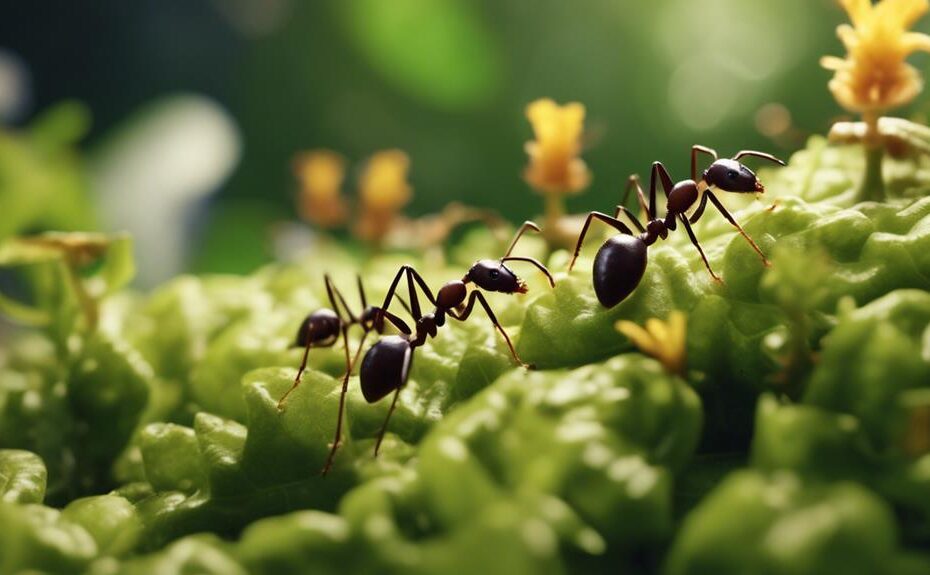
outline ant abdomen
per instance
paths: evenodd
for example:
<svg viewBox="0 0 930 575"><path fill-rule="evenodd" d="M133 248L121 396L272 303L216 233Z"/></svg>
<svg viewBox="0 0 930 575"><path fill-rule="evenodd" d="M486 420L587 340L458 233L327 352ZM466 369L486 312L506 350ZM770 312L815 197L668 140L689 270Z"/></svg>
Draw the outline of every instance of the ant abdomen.
<svg viewBox="0 0 930 575"><path fill-rule="evenodd" d="M408 373L412 362L412 347L410 342L404 337L393 335L384 337L372 346L365 355L360 370L360 386L364 399L369 403L374 403L400 387L406 382Z"/></svg>
<svg viewBox="0 0 930 575"><path fill-rule="evenodd" d="M326 347L333 344L340 333L342 322L337 314L329 309L320 309L306 316L300 325L294 343L295 347L306 347L310 342L320 347Z"/></svg>
<svg viewBox="0 0 930 575"><path fill-rule="evenodd" d="M593 285L598 299L604 307L612 308L628 297L639 284L645 271L647 263L647 244L640 237L626 234L618 234L608 239L597 252L593 267Z"/></svg>

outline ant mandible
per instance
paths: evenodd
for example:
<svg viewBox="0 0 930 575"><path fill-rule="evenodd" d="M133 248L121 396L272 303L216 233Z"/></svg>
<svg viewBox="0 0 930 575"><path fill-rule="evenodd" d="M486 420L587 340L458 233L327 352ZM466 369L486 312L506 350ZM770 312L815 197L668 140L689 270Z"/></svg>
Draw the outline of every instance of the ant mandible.
<svg viewBox="0 0 930 575"><path fill-rule="evenodd" d="M711 190L715 188L725 192L748 193L762 193L765 189L753 171L738 161L745 156L757 157L785 166L783 161L767 153L749 150L740 151L730 159L718 159L717 153L711 148L695 144L691 151L691 178L674 183L667 170L661 162L654 162L651 170L649 204L646 203L638 175L631 175L622 201L617 207L613 217L600 212L589 212L579 236L568 270L572 270L591 222L596 218L622 232L608 239L597 252L593 267L593 282L596 295L603 306L610 308L624 300L639 285L647 264L647 248L659 239L666 239L669 231L675 231L679 220L700 255L706 268L715 281L722 281L713 271L691 227L703 214L708 200L739 231L761 258L765 266L770 264L759 247L725 208ZM639 204L646 217L645 227L624 205L632 188L636 189ZM656 193L657 180L660 181L667 199L665 219L657 218ZM697 156L700 152L711 156L713 161L697 181ZM635 235L619 218L621 214L626 214L640 233ZM690 217L686 214L697 202L697 207Z"/></svg>
<svg viewBox="0 0 930 575"><path fill-rule="evenodd" d="M325 476L331 467L335 453L340 442L345 399L350 375L357 362L366 338L372 330L383 334L383 322L379 323L375 321L378 307L368 305L361 277L357 275L357 283L362 310L358 315L354 314L341 293L327 274L324 279L328 297L332 308L318 310L311 313L301 322L295 340L295 347L304 347L302 361L292 386L288 390L278 401L277 408L283 410L289 395L300 385L302 376L306 368L310 349L314 348L333 347L341 336L344 343L346 368L342 383L336 431L330 452L321 473ZM350 354L348 332L353 325L361 326L363 332L353 359ZM407 303L401 300L402 305L406 307Z"/></svg>
<svg viewBox="0 0 930 575"><path fill-rule="evenodd" d="M471 314L477 301L483 307L491 322L503 337L515 361L525 368L533 368L520 359L508 335L500 324L481 290L511 294L527 292L527 286L504 264L509 261L522 261L536 266L548 279L550 286L554 286L554 280L548 269L534 258L510 255L521 236L528 230L541 231L535 223L527 221L520 227L503 257L498 260L478 260L461 280L450 281L441 287L435 297L424 280L414 268L404 265L397 273L387 293L383 304L377 311L376 324L380 324L386 317L402 334L383 337L367 351L360 369L360 384L364 400L373 404L393 391L394 397L377 439L374 452L377 455L400 392L407 380L415 349L423 345L429 337L435 337L438 328L443 326L447 317L464 322ZM387 311L402 276L406 276L410 311L415 323L413 331L403 320ZM423 315L419 303L416 286L420 288L434 308L432 312ZM467 283L474 283L477 288L468 293Z"/></svg>

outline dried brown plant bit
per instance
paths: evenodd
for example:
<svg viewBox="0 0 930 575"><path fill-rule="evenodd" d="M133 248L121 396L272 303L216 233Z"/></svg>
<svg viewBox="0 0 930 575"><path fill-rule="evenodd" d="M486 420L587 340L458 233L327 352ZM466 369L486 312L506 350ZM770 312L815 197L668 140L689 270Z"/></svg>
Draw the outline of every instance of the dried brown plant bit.
<svg viewBox="0 0 930 575"><path fill-rule="evenodd" d="M337 227L345 222L348 216L348 207L344 198L340 193L345 178L346 162L342 156L329 150L319 149L298 154L293 160L293 172L299 184L298 199L298 211L301 218L315 225L325 228Z"/></svg>

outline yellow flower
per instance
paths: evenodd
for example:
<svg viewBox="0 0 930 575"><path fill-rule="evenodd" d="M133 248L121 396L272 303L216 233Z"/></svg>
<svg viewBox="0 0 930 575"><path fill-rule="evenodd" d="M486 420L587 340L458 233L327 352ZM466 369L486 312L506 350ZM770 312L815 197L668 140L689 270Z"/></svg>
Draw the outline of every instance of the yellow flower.
<svg viewBox="0 0 930 575"><path fill-rule="evenodd" d="M653 317L646 321L645 329L630 321L622 320L615 323L616 329L629 338L643 353L651 356L659 361L669 373L684 377L686 365L686 319L683 313L677 310L671 312L666 322Z"/></svg>
<svg viewBox="0 0 930 575"><path fill-rule="evenodd" d="M928 9L928 0L883 0L873 5L871 0L840 0L853 25L839 25L836 32L847 50L847 58L825 57L820 61L824 67L836 72L828 85L840 105L851 111L877 116L886 110L904 105L911 101L922 89L922 80L917 70L904 61L914 50L930 51L930 35L907 31Z"/></svg>
<svg viewBox="0 0 930 575"><path fill-rule="evenodd" d="M526 149L530 162L524 173L525 180L537 191L548 194L577 193L587 187L590 181L590 173L585 163L580 157L585 109L582 104L575 102L560 106L550 99L540 99L529 104L526 109L526 114L532 126L536 139L526 143Z"/></svg>
<svg viewBox="0 0 930 575"><path fill-rule="evenodd" d="M298 197L298 212L303 219L323 227L334 227L345 222L347 215L347 205L341 194L341 189L345 176L345 161L340 155L328 150L314 150L296 155L293 164L293 170L300 186Z"/></svg>
<svg viewBox="0 0 930 575"><path fill-rule="evenodd" d="M356 227L356 235L367 241L381 241L389 230L398 211L409 202L412 196L412 188L407 180L410 162L406 153L400 150L394 149L376 152L368 161L359 183L359 194L362 208Z"/></svg>

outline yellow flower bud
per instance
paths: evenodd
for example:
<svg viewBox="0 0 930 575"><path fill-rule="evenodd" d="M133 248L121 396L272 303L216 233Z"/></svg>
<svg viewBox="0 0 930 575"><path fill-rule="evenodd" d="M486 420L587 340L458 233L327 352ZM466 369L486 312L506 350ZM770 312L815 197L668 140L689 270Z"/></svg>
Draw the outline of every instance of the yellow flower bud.
<svg viewBox="0 0 930 575"><path fill-rule="evenodd" d="M381 242L390 230L400 209L409 202L412 196L412 188L407 180L410 162L406 153L400 150L394 149L376 152L368 161L359 181L359 193L361 209L354 231L358 237L369 242Z"/></svg>
<svg viewBox="0 0 930 575"><path fill-rule="evenodd" d="M575 102L560 106L550 99L540 99L529 104L526 109L526 114L532 126L536 139L526 143L526 151L529 156L529 164L524 173L524 178L533 188L542 193L555 194L578 193L590 184L590 173L585 163L580 157L585 109L582 104Z"/></svg>
<svg viewBox="0 0 930 575"><path fill-rule="evenodd" d="M645 329L633 322L621 320L615 324L616 329L629 338L640 351L658 360L669 373L684 377L686 365L686 316L681 312L676 310L671 312L666 322L656 318L651 318L646 321Z"/></svg>
<svg viewBox="0 0 930 575"><path fill-rule="evenodd" d="M407 181L408 172L410 165L410 161L406 153L400 150L394 149L376 152L368 161L359 183L359 193L364 209L381 212L396 212L410 201L412 194L412 188Z"/></svg>
<svg viewBox="0 0 930 575"><path fill-rule="evenodd" d="M904 61L914 50L930 51L930 35L907 31L928 9L928 0L883 0L873 5L871 0L840 0L853 25L839 25L836 32L847 50L846 58L824 57L820 63L826 68L836 72L828 86L839 104L850 111L877 116L889 109L899 107L910 102L922 89L922 80L917 70Z"/></svg>
<svg viewBox="0 0 930 575"><path fill-rule="evenodd" d="M298 197L298 210L301 218L307 221L323 227L334 227L345 222L348 212L345 200L341 195L341 189L345 176L345 161L340 155L328 150L314 150L296 155L293 164L293 170L300 186Z"/></svg>

